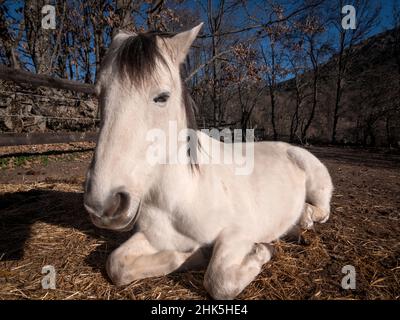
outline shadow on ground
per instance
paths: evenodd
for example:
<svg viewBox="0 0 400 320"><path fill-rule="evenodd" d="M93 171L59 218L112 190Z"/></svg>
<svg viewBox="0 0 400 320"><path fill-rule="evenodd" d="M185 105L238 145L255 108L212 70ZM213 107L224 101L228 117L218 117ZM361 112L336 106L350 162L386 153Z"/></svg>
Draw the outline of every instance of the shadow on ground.
<svg viewBox="0 0 400 320"><path fill-rule="evenodd" d="M110 252L130 236L130 232L121 233L96 228L90 220L83 206L83 193L73 192L67 192L48 190L32 190L24 192L6 193L0 196L0 255L3 261L18 260L22 259L26 242L30 237L32 225L37 222L42 222L67 228L72 228L80 231L93 238L100 238L107 244L98 246L86 259L87 263L95 269L101 270L104 274L105 259L109 252Z"/></svg>

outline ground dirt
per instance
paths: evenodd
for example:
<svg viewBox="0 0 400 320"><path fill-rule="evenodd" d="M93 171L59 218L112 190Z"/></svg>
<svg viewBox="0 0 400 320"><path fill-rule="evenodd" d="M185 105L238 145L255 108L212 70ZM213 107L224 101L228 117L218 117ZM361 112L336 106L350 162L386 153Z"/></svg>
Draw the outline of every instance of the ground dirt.
<svg viewBox="0 0 400 320"><path fill-rule="evenodd" d="M130 235L100 230L92 225L82 205L84 176L92 155L93 144L75 144L0 148L0 299L209 299L202 285L204 271L187 272L138 281L121 288L113 286L105 273L105 259L110 252ZM302 244L280 240L275 243L276 252L271 262L265 265L261 274L240 294L239 299L400 299L400 156L387 153L336 147L310 147L311 151L326 164L331 173L335 187L332 203L332 216L326 224L316 226L314 230L304 232ZM56 290L44 290L41 285L42 269L46 265L54 265L56 272ZM356 273L356 290L344 290L340 284L343 277L342 268L347 265L354 266Z"/></svg>

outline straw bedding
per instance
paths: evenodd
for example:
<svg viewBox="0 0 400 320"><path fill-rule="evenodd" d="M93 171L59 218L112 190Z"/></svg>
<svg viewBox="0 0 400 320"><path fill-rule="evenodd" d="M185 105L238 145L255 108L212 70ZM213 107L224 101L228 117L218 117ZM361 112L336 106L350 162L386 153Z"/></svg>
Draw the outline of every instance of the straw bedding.
<svg viewBox="0 0 400 320"><path fill-rule="evenodd" d="M125 287L117 288L110 283L104 270L105 260L108 254L130 235L100 230L92 225L82 206L82 186L85 171L91 155L86 146L64 145L64 150L81 151L63 160L62 149L53 154L51 146L44 150L36 149L42 157L44 151L51 159L46 166L34 160L40 155L30 155L21 168L4 161L0 175L0 299L202 299L209 298L203 288L202 282L204 271L179 273L161 277L137 281ZM316 226L315 230L304 232L302 244L281 240L275 243L276 252L271 262L265 265L261 274L245 290L238 298L243 299L400 299L400 196L400 174L398 158L390 159L386 155L365 157L357 152L330 149L326 152L321 149L315 151L327 165L332 174L335 186L331 218L326 224ZM42 268L46 265L54 265L56 273L56 290L45 290L41 288ZM356 290L341 289L342 269L344 265L354 265L356 273ZM1 159L10 159L28 151L2 148ZM28 171L40 173L28 175Z"/></svg>

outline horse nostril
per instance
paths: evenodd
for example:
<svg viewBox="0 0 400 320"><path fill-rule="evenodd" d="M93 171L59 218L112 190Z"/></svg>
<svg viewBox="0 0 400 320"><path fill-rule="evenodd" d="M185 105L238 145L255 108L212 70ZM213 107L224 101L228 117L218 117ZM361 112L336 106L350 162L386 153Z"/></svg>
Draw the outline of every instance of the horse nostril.
<svg viewBox="0 0 400 320"><path fill-rule="evenodd" d="M89 213L94 216L98 218L105 218L112 219L118 217L129 209L131 198L128 192L124 191L117 191L110 194L105 201L100 200L96 198L90 193L85 193L84 206Z"/></svg>
<svg viewBox="0 0 400 320"><path fill-rule="evenodd" d="M123 191L121 192L114 193L112 197L110 197L109 202L104 211L104 215L108 217L113 217L113 218L118 216L124 212L129 208L130 197L128 193Z"/></svg>
<svg viewBox="0 0 400 320"><path fill-rule="evenodd" d="M98 203L94 203L88 199L85 195L84 205L85 209L91 214L100 218L102 215L102 208Z"/></svg>

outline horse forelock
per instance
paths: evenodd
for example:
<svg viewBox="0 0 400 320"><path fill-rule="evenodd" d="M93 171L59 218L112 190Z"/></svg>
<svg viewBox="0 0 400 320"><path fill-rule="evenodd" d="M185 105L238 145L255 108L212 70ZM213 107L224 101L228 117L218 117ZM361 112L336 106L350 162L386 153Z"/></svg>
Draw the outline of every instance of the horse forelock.
<svg viewBox="0 0 400 320"><path fill-rule="evenodd" d="M145 33L140 33L136 35L132 35L124 40L117 50L115 57L115 62L117 67L117 71L120 77L123 82L129 81L138 86L144 86L147 82L147 81L155 76L155 72L158 62L167 67L168 67L167 62L162 54L157 42L157 34L161 37L165 35L153 32L149 32Z"/></svg>

